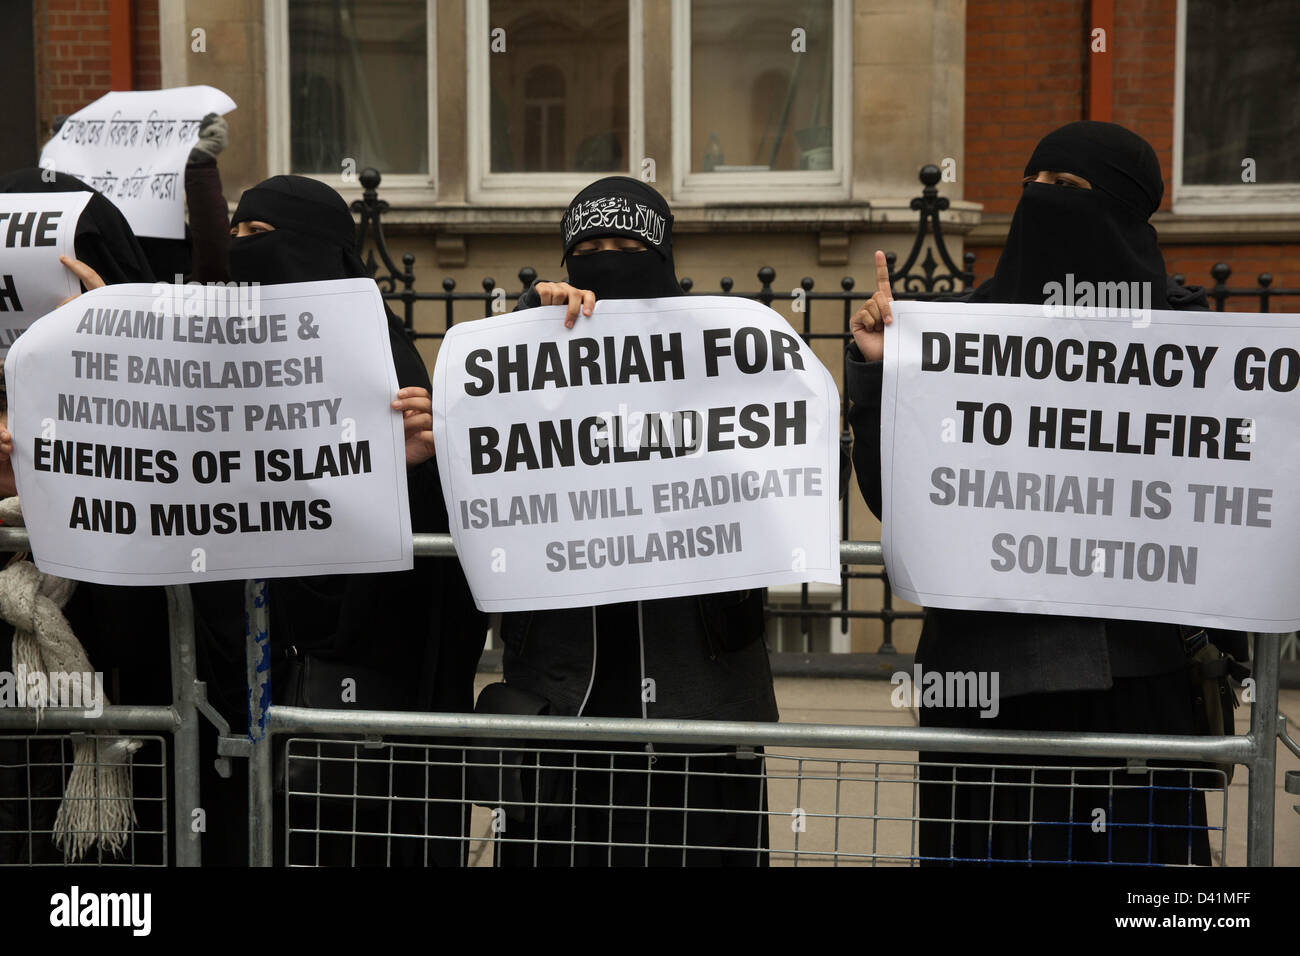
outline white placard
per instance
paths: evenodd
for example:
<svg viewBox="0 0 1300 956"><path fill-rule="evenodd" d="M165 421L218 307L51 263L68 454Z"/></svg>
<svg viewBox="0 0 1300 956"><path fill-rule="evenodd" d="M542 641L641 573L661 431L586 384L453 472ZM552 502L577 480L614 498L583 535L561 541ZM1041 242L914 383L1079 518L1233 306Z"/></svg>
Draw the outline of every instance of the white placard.
<svg viewBox="0 0 1300 956"><path fill-rule="evenodd" d="M80 291L79 279L59 260L60 254L75 258L75 234L80 215L92 195L89 191L44 193L0 193L0 356L5 355L12 344L34 321Z"/></svg>
<svg viewBox="0 0 1300 956"><path fill-rule="evenodd" d="M1152 311L1135 320L1108 309L1072 308L1073 316L1044 317L1044 307L894 302L896 321L886 328L881 433L883 532L886 566L896 593L925 606L1141 620L1264 632L1287 632L1300 627L1300 494L1295 477L1300 458L1300 315Z"/></svg>
<svg viewBox="0 0 1300 956"><path fill-rule="evenodd" d="M209 112L223 115L237 107L233 100L218 89L204 85L153 91L110 92L69 117L41 153L39 166L77 177L119 206L136 235L178 239L184 237L185 209L184 171L189 154L198 139L200 123Z"/></svg>
<svg viewBox="0 0 1300 956"><path fill-rule="evenodd" d="M838 396L830 374L778 313L746 299L713 296L601 301L572 331L563 328L564 307L549 306L454 326L442 342L434 375L435 442L443 489L458 553L479 608L489 612L582 606L809 582L838 583Z"/></svg>
<svg viewBox="0 0 1300 956"><path fill-rule="evenodd" d="M128 284L95 289L49 314L18 340L5 365L17 482L38 568L64 577L107 584L148 585L245 578L392 571L413 566L402 418L390 408L397 387L385 310L375 283L367 278L223 290L191 286Z"/></svg>

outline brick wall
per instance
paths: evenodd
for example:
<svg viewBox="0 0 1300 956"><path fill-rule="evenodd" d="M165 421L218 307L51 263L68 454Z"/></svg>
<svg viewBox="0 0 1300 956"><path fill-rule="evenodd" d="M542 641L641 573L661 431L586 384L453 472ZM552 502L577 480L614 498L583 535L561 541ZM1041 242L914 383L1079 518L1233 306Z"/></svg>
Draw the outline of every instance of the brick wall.
<svg viewBox="0 0 1300 956"><path fill-rule="evenodd" d="M158 89L162 87L159 29L159 17L158 0L132 0L132 18L134 57L133 72L133 87L140 90Z"/></svg>
<svg viewBox="0 0 1300 956"><path fill-rule="evenodd" d="M1040 137L1059 125L1087 117L1088 56L1109 56L1112 73L1112 120L1143 135L1157 151L1167 185L1172 181L1173 119L1175 79L1176 0L1125 0L1117 4L1105 54L1089 53L1091 22L1089 0L969 0L967 7L966 165L965 198L984 203L986 213L1009 213L1014 210L1016 191L1026 161ZM1170 208L1170 191L1167 187L1162 209Z"/></svg>
<svg viewBox="0 0 1300 956"><path fill-rule="evenodd" d="M54 116L73 113L109 91L111 87L110 0L40 0L37 5L38 58L41 126L47 136ZM132 86L136 89L157 89L161 84L161 68L159 48L159 17L157 0L131 0L133 47Z"/></svg>
<svg viewBox="0 0 1300 956"><path fill-rule="evenodd" d="M1086 0L967 0L964 198L985 204L986 213L1012 213L1025 163L1040 137L1055 127L1083 118L1086 83Z"/></svg>
<svg viewBox="0 0 1300 956"><path fill-rule="evenodd" d="M1143 136L1154 148L1159 158L1166 187L1161 209L1171 209L1176 35L1176 0L1121 0L1115 3L1115 23L1109 46L1113 60L1112 120Z"/></svg>
<svg viewBox="0 0 1300 956"><path fill-rule="evenodd" d="M967 0L967 49L965 198L984 203L986 214L1013 213L1024 164L1040 136L1057 126L1086 116L1090 22L1089 0L1018 0ZM1139 133L1151 143L1159 157L1166 187L1161 209L1171 209L1176 37L1176 0L1117 0L1107 46L1112 74L1112 120ZM1183 273L1191 284L1210 286L1210 267L1221 260L1234 268L1228 284L1233 287L1254 287L1261 271L1273 274L1273 286L1300 287L1300 247L1293 243L1253 244L1178 244L1166 239L1162 246L1170 274ZM999 245L969 245L977 255L976 272L980 280L990 277L1001 250ZM1230 311L1257 311L1258 300L1246 298L1229 301ZM1276 300L1273 311L1300 311L1300 297Z"/></svg>

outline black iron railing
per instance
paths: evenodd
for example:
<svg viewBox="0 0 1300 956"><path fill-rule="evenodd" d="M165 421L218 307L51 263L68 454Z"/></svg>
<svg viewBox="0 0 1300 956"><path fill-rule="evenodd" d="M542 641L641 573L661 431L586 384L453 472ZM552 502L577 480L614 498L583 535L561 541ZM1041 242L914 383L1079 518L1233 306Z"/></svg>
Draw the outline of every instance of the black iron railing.
<svg viewBox="0 0 1300 956"><path fill-rule="evenodd" d="M387 301L393 303L412 339L440 339L454 323L457 302L481 302L484 317L503 311L507 303L515 303L539 276L533 267L523 267L517 274L519 289L513 292L498 288L494 278L484 277L481 291L457 291L455 279L443 278L440 292L417 291L414 254L402 254L400 268L391 253L384 234L383 217L390 205L378 195L381 173L368 168L359 175L364 195L350 207L359 218L357 245ZM949 208L949 198L939 195L940 167L927 164L918 172L923 191L909 205L918 213L915 238L905 260L899 266L895 252L886 253L894 295L900 299L927 299L958 294L975 286L975 253L966 251L959 267L947 249L940 214ZM798 608L768 605L769 617L799 618L804 652L810 650L811 621L815 618L837 618L842 634L847 632L852 618L876 619L882 622L883 638L878 653L894 653L892 622L922 617L921 612L894 609L889 580L883 569L867 569L842 566L839 611L812 606L808 585L802 585ZM854 277L844 276L835 291L817 290L813 278L803 276L798 285L804 291L802 314L795 313L804 341L836 339L847 345L851 340L850 323L856 304L875 291L872 287L859 294ZM1300 296L1300 288L1274 288L1272 274L1260 273L1255 288L1228 287L1231 267L1219 262L1210 271L1215 284L1206 290L1216 309L1222 312L1231 297L1258 296L1259 310L1266 313L1273 297ZM737 291L732 276L722 276L717 287L720 294L741 296L770 305L789 296L774 289L776 271L765 265L755 273L760 286L757 291ZM884 591L879 609L851 609L848 589L853 579L880 579ZM416 329L415 309L418 302L443 303L441 329ZM814 302L838 308L836 331L813 331ZM850 495L843 496L841 508L841 539L850 539ZM681 285L688 294L718 294L697 288L690 277L681 277ZM847 399L842 399L841 418L842 437L847 439ZM1185 277L1176 274L1175 280L1182 284Z"/></svg>

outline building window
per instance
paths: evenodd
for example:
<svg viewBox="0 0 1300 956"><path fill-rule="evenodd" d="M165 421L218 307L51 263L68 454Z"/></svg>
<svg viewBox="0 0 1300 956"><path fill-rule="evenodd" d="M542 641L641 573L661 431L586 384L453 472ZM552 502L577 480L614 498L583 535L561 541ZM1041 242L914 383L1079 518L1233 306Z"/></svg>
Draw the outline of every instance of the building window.
<svg viewBox="0 0 1300 956"><path fill-rule="evenodd" d="M1262 212L1300 209L1300 86L1300 7L1291 0L1259 0L1248 5L1217 0L1180 0L1175 150L1174 211Z"/></svg>
<svg viewBox="0 0 1300 956"><path fill-rule="evenodd" d="M674 0L674 48L675 186L683 195L704 198L746 198L757 185L790 188L786 198L837 199L848 196L848 153L851 83L851 5L843 0L815 0L794 4L778 0Z"/></svg>
<svg viewBox="0 0 1300 956"><path fill-rule="evenodd" d="M272 171L318 176L335 185L353 185L360 170L372 165L385 175L385 183L427 186L433 178L434 132L433 47L434 0L272 0L267 5L269 151Z"/></svg>
<svg viewBox="0 0 1300 956"><path fill-rule="evenodd" d="M566 201L597 174L628 173L640 149L640 0L574 0L560 5L548 0L468 0L467 21L471 187L472 198L528 202ZM638 78L634 90L629 78Z"/></svg>

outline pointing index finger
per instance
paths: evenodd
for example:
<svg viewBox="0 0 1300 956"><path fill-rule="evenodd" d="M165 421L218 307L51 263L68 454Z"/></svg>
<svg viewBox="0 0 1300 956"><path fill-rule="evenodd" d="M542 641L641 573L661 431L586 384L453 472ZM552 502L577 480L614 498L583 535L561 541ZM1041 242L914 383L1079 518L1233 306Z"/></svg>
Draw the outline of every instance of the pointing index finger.
<svg viewBox="0 0 1300 956"><path fill-rule="evenodd" d="M877 284L877 292L884 293L887 297L892 298L892 293L888 267L886 257L883 251L877 250L875 253L875 261Z"/></svg>

